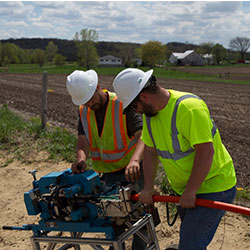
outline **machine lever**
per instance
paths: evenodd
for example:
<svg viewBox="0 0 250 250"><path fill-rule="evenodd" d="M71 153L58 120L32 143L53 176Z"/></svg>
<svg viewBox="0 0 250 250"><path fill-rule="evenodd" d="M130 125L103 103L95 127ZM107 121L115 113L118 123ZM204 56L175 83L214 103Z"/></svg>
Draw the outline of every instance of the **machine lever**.
<svg viewBox="0 0 250 250"><path fill-rule="evenodd" d="M30 172L29 170L29 175L30 173L33 177L35 182L37 180L36 177L36 173L39 171L37 170L31 170Z"/></svg>

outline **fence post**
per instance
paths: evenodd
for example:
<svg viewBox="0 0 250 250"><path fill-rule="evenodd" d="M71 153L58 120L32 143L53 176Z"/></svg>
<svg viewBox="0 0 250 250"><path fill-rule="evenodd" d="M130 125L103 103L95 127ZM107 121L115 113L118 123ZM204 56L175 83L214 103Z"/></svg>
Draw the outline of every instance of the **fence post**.
<svg viewBox="0 0 250 250"><path fill-rule="evenodd" d="M47 117L47 87L48 83L47 78L47 72L43 72L42 79L42 100L41 117L42 125L42 129L45 129L46 131Z"/></svg>

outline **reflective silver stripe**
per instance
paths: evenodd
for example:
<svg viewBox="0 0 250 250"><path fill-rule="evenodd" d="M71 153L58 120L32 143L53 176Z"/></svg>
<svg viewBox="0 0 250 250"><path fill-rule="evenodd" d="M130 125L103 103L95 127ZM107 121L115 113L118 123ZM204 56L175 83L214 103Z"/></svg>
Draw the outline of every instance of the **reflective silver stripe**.
<svg viewBox="0 0 250 250"><path fill-rule="evenodd" d="M213 124L213 127L211 131L212 133L212 137L214 137L216 133L217 129L217 127L214 121L210 115L211 120Z"/></svg>
<svg viewBox="0 0 250 250"><path fill-rule="evenodd" d="M117 145L118 149L122 149L126 146L123 143L120 126L120 122L123 123L123 120L120 121L119 118L120 118L119 111L120 102L117 98L115 101L114 122L115 130L117 141Z"/></svg>
<svg viewBox="0 0 250 250"><path fill-rule="evenodd" d="M162 151L158 149L156 150L159 156L163 157L161 158L169 159L178 160L184 158L184 157L189 155L190 154L194 151L191 147L190 149L184 152L181 151L181 152L170 153L169 151Z"/></svg>
<svg viewBox="0 0 250 250"><path fill-rule="evenodd" d="M100 153L97 151L91 151L91 158L101 157Z"/></svg>
<svg viewBox="0 0 250 250"><path fill-rule="evenodd" d="M91 156L92 158L96 158L98 157L102 159L103 160L110 160L112 161L122 159L125 154L126 154L128 150L132 148L137 142L137 139L135 138L133 138L130 142L128 146L127 150L117 153L102 153L97 151L91 152Z"/></svg>
<svg viewBox="0 0 250 250"><path fill-rule="evenodd" d="M165 151L157 149L156 146L152 133L151 124L150 125L151 118L146 116L146 121L149 133L157 152L159 156L165 159L169 159L178 160L182 158L183 158L188 155L194 151L192 148L186 151L187 152L182 152L181 150L178 152L170 153L170 152L165 150ZM173 137L172 138L173 140ZM178 138L177 139L178 141Z"/></svg>
<svg viewBox="0 0 250 250"><path fill-rule="evenodd" d="M146 122L148 129L148 131L158 155L165 159L169 159L178 160L183 158L194 152L194 148L189 148L187 151L183 152L180 147L180 142L179 144L178 136L179 132L178 132L176 124L177 110L179 105L182 100L189 98L194 98L201 99L200 97L193 95L190 94L182 96L181 97L177 99L174 109L171 122L172 137L171 135L172 141L172 145L175 153L171 153L168 151L161 150L157 149L152 133L151 123L151 117L146 117ZM212 136L213 138L216 133L217 128L214 121L214 120L210 117L213 124L213 128L211 130Z"/></svg>
<svg viewBox="0 0 250 250"><path fill-rule="evenodd" d="M89 144L90 144L89 137L88 125L87 116L87 107L84 106L82 110L81 119L83 127L85 134L85 135L87 138Z"/></svg>
<svg viewBox="0 0 250 250"><path fill-rule="evenodd" d="M128 150L131 149L137 142L138 140L135 136L130 142L128 146Z"/></svg>
<svg viewBox="0 0 250 250"><path fill-rule="evenodd" d="M171 123L172 135L172 145L175 153L176 152L182 152L180 146L179 139L178 141L178 136L179 132L178 132L176 124L177 110L181 101L186 99L189 98L195 98L202 99L197 96L189 94L187 95L181 96L181 97L177 99L174 109L174 111L172 117ZM191 149L190 147L189 151Z"/></svg>
<svg viewBox="0 0 250 250"><path fill-rule="evenodd" d="M146 122L149 134L151 138L155 148L156 148L156 145L152 134L151 123L150 125L151 119L151 118L147 116L146 117Z"/></svg>

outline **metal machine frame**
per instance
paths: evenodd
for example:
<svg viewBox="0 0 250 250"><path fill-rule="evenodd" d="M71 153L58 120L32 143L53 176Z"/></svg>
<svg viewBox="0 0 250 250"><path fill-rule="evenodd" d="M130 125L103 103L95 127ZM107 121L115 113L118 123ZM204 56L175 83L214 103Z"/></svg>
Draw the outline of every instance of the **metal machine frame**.
<svg viewBox="0 0 250 250"><path fill-rule="evenodd" d="M57 250L63 250L68 249L73 247L77 250L81 249L80 245L90 245L93 249L98 250L105 249L101 246L113 246L114 250L122 250L122 244L132 235L136 234L148 245L144 250L149 250L153 249L160 250L157 238L154 227L153 219L150 213L145 215L145 216L133 224L127 222L128 230L127 230L114 240L103 239L97 238L81 238L82 234L81 232L77 233L71 233L71 237L47 236L34 236L30 237L33 249L34 250L41 250L40 243L43 242L49 243L47 250L52 250L56 248L56 244L63 243L64 245ZM143 235L139 230L146 225L148 236Z"/></svg>

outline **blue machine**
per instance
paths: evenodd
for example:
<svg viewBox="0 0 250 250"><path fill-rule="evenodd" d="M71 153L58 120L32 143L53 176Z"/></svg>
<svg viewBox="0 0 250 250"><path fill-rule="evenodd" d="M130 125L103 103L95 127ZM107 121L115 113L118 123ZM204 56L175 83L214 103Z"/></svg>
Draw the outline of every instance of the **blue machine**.
<svg viewBox="0 0 250 250"><path fill-rule="evenodd" d="M106 186L101 182L98 174L92 170L86 171L79 174L73 174L71 169L60 172L53 172L46 175L37 180L35 176L35 171L31 172L34 178L32 189L24 194L24 199L28 215L36 215L40 214L40 221L36 224L23 225L22 227L12 227L6 226L2 229L19 230L32 230L35 236L41 236L51 231L70 232L74 233L85 232L96 232L105 233L107 239L114 240L114 225L118 220L120 225L125 220L136 220L146 214L145 213L140 203L131 202L130 194L137 192L137 187L131 186L125 187L121 187L117 185L110 186Z"/></svg>
<svg viewBox="0 0 250 250"><path fill-rule="evenodd" d="M36 215L40 214L41 219L38 225L31 225L31 228L36 236L40 235L44 231L59 231L82 232L106 232L107 238L114 238L114 232L112 226L112 220L108 217L104 218L102 215L102 207L97 205L100 199L100 194L105 194L105 191L98 175L92 170L84 172L80 174L72 174L71 170L70 169L60 172L53 172L44 176L39 180L33 180L33 189L24 194L24 199L27 211L29 215ZM107 190L111 192L116 190Z"/></svg>

